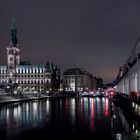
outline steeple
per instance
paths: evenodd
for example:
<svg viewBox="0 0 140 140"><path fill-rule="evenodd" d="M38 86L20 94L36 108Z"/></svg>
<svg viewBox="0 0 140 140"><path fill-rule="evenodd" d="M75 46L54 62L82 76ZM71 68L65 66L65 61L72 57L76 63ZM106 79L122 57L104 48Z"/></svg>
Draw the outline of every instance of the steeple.
<svg viewBox="0 0 140 140"><path fill-rule="evenodd" d="M17 31L15 21L15 17L13 14L13 18L10 30L11 32L11 40L9 46L7 48L7 78L9 82L16 83L17 81L16 82L17 75L17 71L16 71L20 64L20 50L17 38Z"/></svg>
<svg viewBox="0 0 140 140"><path fill-rule="evenodd" d="M11 43L12 43L14 47L16 47L18 42L17 37L17 30L15 20L15 15L13 13L13 18L10 31L11 31Z"/></svg>

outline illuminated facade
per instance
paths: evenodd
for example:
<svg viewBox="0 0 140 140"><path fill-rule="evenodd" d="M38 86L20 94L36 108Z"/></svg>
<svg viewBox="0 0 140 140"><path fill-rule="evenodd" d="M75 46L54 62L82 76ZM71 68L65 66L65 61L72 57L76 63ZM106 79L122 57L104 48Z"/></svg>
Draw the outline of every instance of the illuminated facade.
<svg viewBox="0 0 140 140"><path fill-rule="evenodd" d="M93 78L92 74L91 74L84 70L79 68L69 68L71 69L66 69L68 70L64 71L63 76L63 86L65 91L89 91L93 89Z"/></svg>
<svg viewBox="0 0 140 140"><path fill-rule="evenodd" d="M33 65L29 62L21 62L20 59L20 46L17 39L17 31L15 21L13 17L13 21L11 27L11 41L8 47L7 48L7 65L3 66L0 66L0 85L16 85L16 89L20 91L27 92L48 92L52 91L59 90L60 82L60 71L57 67L56 65L50 64L48 61L46 64L40 65Z"/></svg>

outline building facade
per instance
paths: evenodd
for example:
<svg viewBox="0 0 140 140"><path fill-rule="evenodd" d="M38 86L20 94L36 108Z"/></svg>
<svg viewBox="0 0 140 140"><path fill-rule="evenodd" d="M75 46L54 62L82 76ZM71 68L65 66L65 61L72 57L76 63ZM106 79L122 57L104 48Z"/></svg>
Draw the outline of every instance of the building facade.
<svg viewBox="0 0 140 140"><path fill-rule="evenodd" d="M104 87L103 86L103 79L102 78L94 77L94 78L96 81L96 89Z"/></svg>
<svg viewBox="0 0 140 140"><path fill-rule="evenodd" d="M71 68L66 70L65 70L63 74L63 89L66 91L72 91L76 92L77 91L89 91L93 89L93 78L92 74L91 74L84 70L79 68Z"/></svg>
<svg viewBox="0 0 140 140"><path fill-rule="evenodd" d="M0 85L4 87L5 86L10 87L8 88L14 87L14 91L16 88L17 92L18 90L22 92L51 92L59 90L60 86L60 77L61 75L60 70L56 65L50 64L48 61L46 64L40 65L33 65L29 62L21 62L20 59L20 45L17 38L17 31L15 22L14 17L12 22L11 29L11 40L9 45L7 48L7 65L1 66L0 67Z"/></svg>

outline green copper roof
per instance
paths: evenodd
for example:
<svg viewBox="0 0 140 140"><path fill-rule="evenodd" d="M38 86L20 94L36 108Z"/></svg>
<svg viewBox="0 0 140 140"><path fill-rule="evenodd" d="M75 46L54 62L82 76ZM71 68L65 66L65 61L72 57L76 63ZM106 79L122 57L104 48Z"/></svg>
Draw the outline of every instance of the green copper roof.
<svg viewBox="0 0 140 140"><path fill-rule="evenodd" d="M15 15L13 15L13 21L12 19L11 30L10 28L11 32L11 42L13 43L13 47L14 45L16 48L18 40L17 39L17 30L15 20Z"/></svg>

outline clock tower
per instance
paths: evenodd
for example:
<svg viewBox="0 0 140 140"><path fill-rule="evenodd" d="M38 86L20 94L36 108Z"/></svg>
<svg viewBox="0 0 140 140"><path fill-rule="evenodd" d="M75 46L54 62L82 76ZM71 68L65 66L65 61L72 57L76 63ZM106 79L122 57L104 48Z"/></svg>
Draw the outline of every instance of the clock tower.
<svg viewBox="0 0 140 140"><path fill-rule="evenodd" d="M10 32L11 30L11 40L9 46L7 48L7 77L8 83L16 83L16 76L17 78L16 70L17 68L20 64L20 50L18 41L17 36L17 30L15 22L15 18L13 15L13 20L12 22Z"/></svg>

